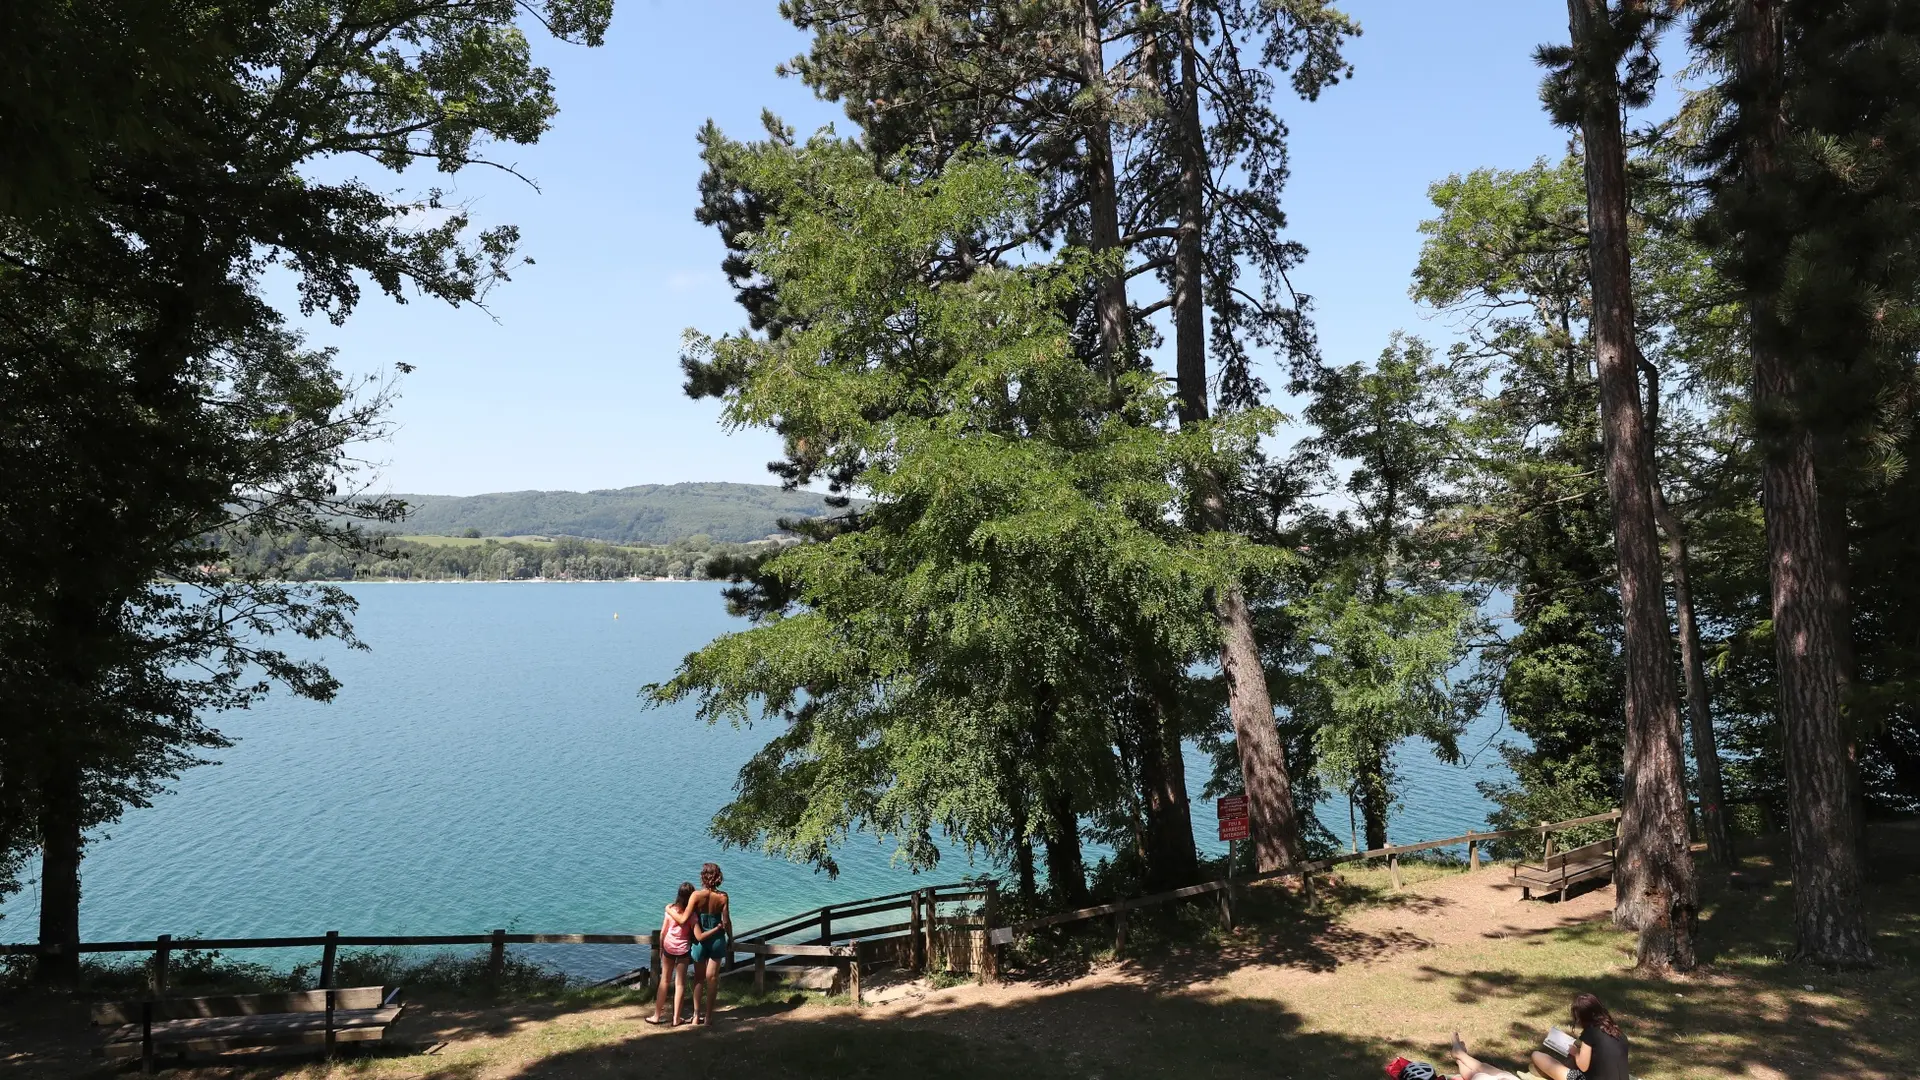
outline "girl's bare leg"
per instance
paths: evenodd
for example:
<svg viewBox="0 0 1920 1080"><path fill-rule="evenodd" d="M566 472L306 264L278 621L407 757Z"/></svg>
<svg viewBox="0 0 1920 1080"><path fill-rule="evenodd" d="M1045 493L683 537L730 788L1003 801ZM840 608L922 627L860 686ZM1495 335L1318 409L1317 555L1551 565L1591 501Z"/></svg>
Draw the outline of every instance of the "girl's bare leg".
<svg viewBox="0 0 1920 1080"><path fill-rule="evenodd" d="M1473 1080L1477 1077L1484 1077L1488 1080L1513 1080L1512 1074L1503 1069L1491 1066L1474 1057L1468 1052L1456 1031L1452 1045L1457 1074L1461 1080Z"/></svg>
<svg viewBox="0 0 1920 1080"><path fill-rule="evenodd" d="M670 957L662 951L661 970L654 973L656 984L656 1008L653 1017L656 1023L665 1020L665 1007L671 970Z"/></svg>
<svg viewBox="0 0 1920 1080"><path fill-rule="evenodd" d="M720 972L720 962L717 958L707 961L707 988L706 1017L710 1024L716 1006L718 979Z"/></svg>
<svg viewBox="0 0 1920 1080"><path fill-rule="evenodd" d="M672 1024L676 1026L681 1025L682 1003L686 988L686 963L682 961L676 961L673 966L673 975L675 982L673 1001Z"/></svg>
<svg viewBox="0 0 1920 1080"><path fill-rule="evenodd" d="M1536 1074L1549 1080L1567 1080L1568 1066L1557 1058L1542 1051L1534 1051L1531 1057L1532 1069Z"/></svg>

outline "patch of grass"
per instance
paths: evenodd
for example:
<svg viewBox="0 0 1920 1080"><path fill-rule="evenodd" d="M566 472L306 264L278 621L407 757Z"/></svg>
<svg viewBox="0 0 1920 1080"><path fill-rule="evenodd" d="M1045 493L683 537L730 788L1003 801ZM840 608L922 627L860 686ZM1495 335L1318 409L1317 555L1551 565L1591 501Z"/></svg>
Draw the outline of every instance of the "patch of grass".
<svg viewBox="0 0 1920 1080"><path fill-rule="evenodd" d="M975 975L938 970L928 973L927 980L930 987L935 990L947 989L972 983L976 981Z"/></svg>

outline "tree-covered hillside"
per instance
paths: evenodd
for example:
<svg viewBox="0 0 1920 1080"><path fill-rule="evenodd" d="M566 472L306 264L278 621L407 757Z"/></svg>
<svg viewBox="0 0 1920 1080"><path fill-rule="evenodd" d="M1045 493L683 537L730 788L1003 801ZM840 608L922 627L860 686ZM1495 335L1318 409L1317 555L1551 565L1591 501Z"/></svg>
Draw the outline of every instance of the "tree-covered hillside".
<svg viewBox="0 0 1920 1080"><path fill-rule="evenodd" d="M762 539L779 530L780 519L819 516L829 511L820 494L783 490L777 486L730 483L683 483L670 485L646 485L588 492L528 491L487 494L467 497L411 494L396 496L411 507L404 528L409 534L466 535L470 529L483 536L566 535L630 544L662 545L700 533L724 543Z"/></svg>
<svg viewBox="0 0 1920 1080"><path fill-rule="evenodd" d="M698 535L661 546L623 546L566 536L550 540L507 541L429 536L387 537L363 549L348 549L298 536L230 535L225 541L224 573L302 582L379 581L491 581L546 580L598 581L643 578L697 579L708 576L708 564L752 557L780 545L774 542L726 543Z"/></svg>

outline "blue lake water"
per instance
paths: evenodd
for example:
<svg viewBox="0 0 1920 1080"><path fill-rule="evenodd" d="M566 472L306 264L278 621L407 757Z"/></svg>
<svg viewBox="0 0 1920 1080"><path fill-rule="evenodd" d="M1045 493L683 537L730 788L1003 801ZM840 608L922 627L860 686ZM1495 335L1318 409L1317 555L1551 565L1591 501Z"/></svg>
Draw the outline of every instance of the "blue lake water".
<svg viewBox="0 0 1920 1080"><path fill-rule="evenodd" d="M890 862L891 846L855 835L841 854L838 881L789 862L721 848L707 835L707 820L729 797L738 767L772 732L707 726L687 706L647 711L637 689L669 675L683 655L742 623L725 615L717 583L513 583L509 584L364 584L349 587L362 605L355 624L372 651L320 650L344 686L334 703L321 705L277 695L250 711L218 718L218 726L238 741L215 765L193 769L151 808L131 811L92 845L83 868L82 933L87 940L304 934L437 934L486 932L645 932L655 928L673 887L710 858L723 864L742 928L823 904L951 881L980 870L955 852L938 870L918 878ZM1462 739L1469 763L1448 767L1418 744L1402 750L1402 805L1391 825L1392 840L1407 843L1483 827L1488 808L1474 784L1504 771L1490 745L1500 726L1488 718ZM609 975L641 962L637 949L557 945L537 955L581 977ZM35 934L36 885L0 905L0 940L30 940ZM1212 807L1196 801L1195 826L1204 851L1217 854ZM1348 825L1345 804L1322 809L1323 821L1344 841ZM1196 753L1188 763L1196 794L1207 769ZM313 959L279 952L258 958L281 964Z"/></svg>

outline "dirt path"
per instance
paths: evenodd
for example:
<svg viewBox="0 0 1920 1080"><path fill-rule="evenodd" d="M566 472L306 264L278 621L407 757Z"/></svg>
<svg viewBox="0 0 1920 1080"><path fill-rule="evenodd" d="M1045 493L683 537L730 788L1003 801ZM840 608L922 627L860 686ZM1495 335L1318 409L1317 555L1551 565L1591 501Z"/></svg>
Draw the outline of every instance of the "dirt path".
<svg viewBox="0 0 1920 1080"><path fill-rule="evenodd" d="M970 1033L1015 1035L1063 1044L1078 1055L1115 1047L1115 1030L1130 1031L1130 1023L1076 1022L1070 1003L1090 996L1147 1000L1176 994L1203 1001L1264 1001L1278 1005L1304 1031L1353 1030L1356 1021L1379 1038L1436 1056L1455 1026L1477 1047L1512 1042L1507 1019L1478 1023L1477 1011L1441 973L1484 970L1489 950L1584 922L1605 925L1614 903L1611 885L1579 893L1563 902L1524 900L1505 869L1496 867L1424 881L1380 904L1363 907L1302 937L1281 938L1242 931L1221 947L1177 953L1145 965L1127 962L1105 965L1070 978L1015 977L993 986L967 985L929 992L923 983L881 989L862 1017L953 1026ZM1410 993L1380 997L1380 981L1396 975L1413 983ZM1026 1031L1001 1031L1022 1015L1032 1015L1034 1024ZM1052 1006L1042 1012L1025 1008L1043 1000Z"/></svg>

